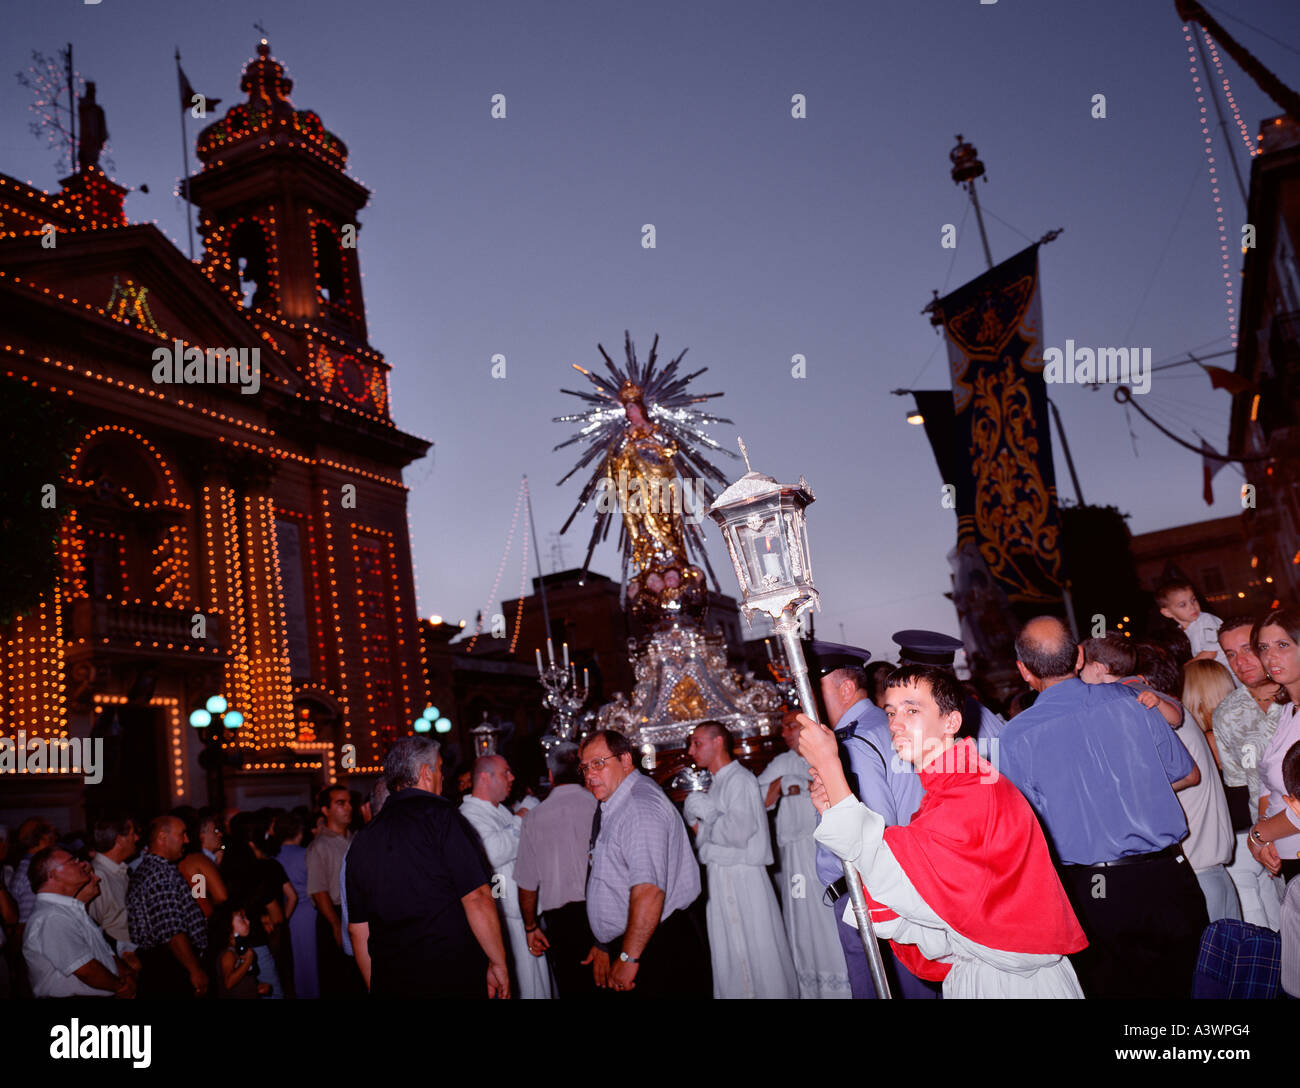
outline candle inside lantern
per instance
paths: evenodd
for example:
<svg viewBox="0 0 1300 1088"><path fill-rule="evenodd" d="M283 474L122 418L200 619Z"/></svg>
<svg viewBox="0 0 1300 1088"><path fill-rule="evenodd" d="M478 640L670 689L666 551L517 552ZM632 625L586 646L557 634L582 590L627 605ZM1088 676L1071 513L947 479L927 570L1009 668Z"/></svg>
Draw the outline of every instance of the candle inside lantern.
<svg viewBox="0 0 1300 1088"><path fill-rule="evenodd" d="M783 576L780 551L772 551L772 538L769 536L764 538L765 550L760 553L764 573L773 575L779 579Z"/></svg>

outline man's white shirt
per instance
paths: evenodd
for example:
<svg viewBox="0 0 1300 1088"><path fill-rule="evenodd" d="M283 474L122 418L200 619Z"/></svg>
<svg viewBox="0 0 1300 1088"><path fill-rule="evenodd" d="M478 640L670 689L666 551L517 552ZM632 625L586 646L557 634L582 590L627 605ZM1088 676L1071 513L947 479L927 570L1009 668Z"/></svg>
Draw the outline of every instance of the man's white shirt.
<svg viewBox="0 0 1300 1088"><path fill-rule="evenodd" d="M111 949L104 935L90 918L84 905L76 898L56 893L43 892L36 895L36 901L24 935L23 950L34 995L38 997L94 996L111 998L111 993L91 987L75 975L75 971L94 960L100 963L112 974L117 975L117 966Z"/></svg>

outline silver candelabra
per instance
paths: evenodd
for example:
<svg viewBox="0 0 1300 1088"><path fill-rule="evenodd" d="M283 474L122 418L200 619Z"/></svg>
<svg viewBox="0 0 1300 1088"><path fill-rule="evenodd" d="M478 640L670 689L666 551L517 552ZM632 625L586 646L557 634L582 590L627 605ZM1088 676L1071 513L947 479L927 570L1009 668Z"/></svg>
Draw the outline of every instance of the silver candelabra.
<svg viewBox="0 0 1300 1088"><path fill-rule="evenodd" d="M552 710L550 730L542 740L544 747L548 749L561 742L573 742L576 738L579 713L589 698L589 671L584 667L580 686L577 678L576 667L570 660L567 642L562 644L561 661L556 661L552 638L547 638L547 660L544 664L540 649L535 650L539 679L544 689L543 704Z"/></svg>

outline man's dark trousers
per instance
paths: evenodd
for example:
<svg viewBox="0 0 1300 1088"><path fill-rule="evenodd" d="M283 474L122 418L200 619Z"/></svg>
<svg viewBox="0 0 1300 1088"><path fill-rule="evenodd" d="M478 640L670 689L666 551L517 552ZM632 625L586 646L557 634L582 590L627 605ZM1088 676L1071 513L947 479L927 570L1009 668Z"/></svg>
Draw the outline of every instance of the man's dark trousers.
<svg viewBox="0 0 1300 1088"><path fill-rule="evenodd" d="M346 954L335 940L332 927L323 915L317 914L316 931L318 958L318 971L321 997L352 997L365 995L365 985L354 959Z"/></svg>
<svg viewBox="0 0 1300 1088"><path fill-rule="evenodd" d="M647 998L670 997L687 997L710 998L712 994L712 978L708 946L701 934L698 920L688 909L675 911L659 923L641 956L633 990L626 994L608 990L611 995ZM621 936L610 943L611 970L617 965L622 941Z"/></svg>
<svg viewBox="0 0 1300 1088"><path fill-rule="evenodd" d="M577 901L546 911L543 916L543 928L550 947L547 955L555 980L559 998L591 996L596 991L591 964L582 965L595 942L590 930L584 901Z"/></svg>
<svg viewBox="0 0 1300 1088"><path fill-rule="evenodd" d="M165 944L148 949L139 950L137 954L141 962L141 971L138 983L138 996L142 998L192 998L196 996L188 972L172 952L169 945ZM209 993L218 986L217 980L209 978Z"/></svg>
<svg viewBox="0 0 1300 1088"><path fill-rule="evenodd" d="M1087 998L1190 998L1201 936L1209 921L1204 896L1187 859L1177 846L1128 864L1105 866L1062 865L1057 871L1090 946L1069 957Z"/></svg>

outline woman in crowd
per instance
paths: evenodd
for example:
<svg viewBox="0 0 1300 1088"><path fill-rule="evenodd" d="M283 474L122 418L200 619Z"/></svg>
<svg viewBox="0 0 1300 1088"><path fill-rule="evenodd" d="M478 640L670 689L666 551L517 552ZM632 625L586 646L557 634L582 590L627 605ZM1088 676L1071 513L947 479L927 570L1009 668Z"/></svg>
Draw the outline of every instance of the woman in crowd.
<svg viewBox="0 0 1300 1088"><path fill-rule="evenodd" d="M319 996L317 965L315 908L307 893L306 849L303 843L304 835L303 819L296 811L276 816L275 833L281 844L277 857L295 893L295 903L286 906L291 951L293 992L297 998L315 998Z"/></svg>
<svg viewBox="0 0 1300 1088"><path fill-rule="evenodd" d="M1222 766L1213 732L1213 713L1223 699L1234 690L1235 685L1231 672L1216 660L1203 659L1189 661L1183 666L1184 680L1182 700L1185 709L1205 735L1217 765L1221 770Z"/></svg>
<svg viewBox="0 0 1300 1088"><path fill-rule="evenodd" d="M232 902L245 910L249 917L250 929L247 942L256 955L261 980L271 985L271 997L284 998L275 957L286 922L286 906L296 907L297 896L282 866L264 852L270 821L261 813L240 813L232 822L226 860L223 866L230 888Z"/></svg>
<svg viewBox="0 0 1300 1088"><path fill-rule="evenodd" d="M184 822L188 840L185 846L185 853L176 865L192 889L199 889L196 898L205 918L210 918L215 907L225 903L228 897L228 890L218 865L223 835L219 819L212 810L205 809L201 813L188 805L173 809L171 814Z"/></svg>
<svg viewBox="0 0 1300 1088"><path fill-rule="evenodd" d="M210 973L215 982L215 996L222 999L254 999L270 994L270 985L258 981L255 952L247 943L251 927L245 912L226 903L215 909L209 921L209 946L213 969Z"/></svg>
<svg viewBox="0 0 1300 1088"><path fill-rule="evenodd" d="M1284 757L1289 749L1300 740L1300 714L1296 711L1300 700L1300 608L1270 612L1252 631L1251 643L1266 673L1279 685L1278 700L1288 704L1260 760L1259 766L1261 783L1260 818L1251 829L1250 837L1259 846L1272 846L1266 853L1265 866L1289 883L1300 871L1300 820L1286 804L1282 770Z"/></svg>

